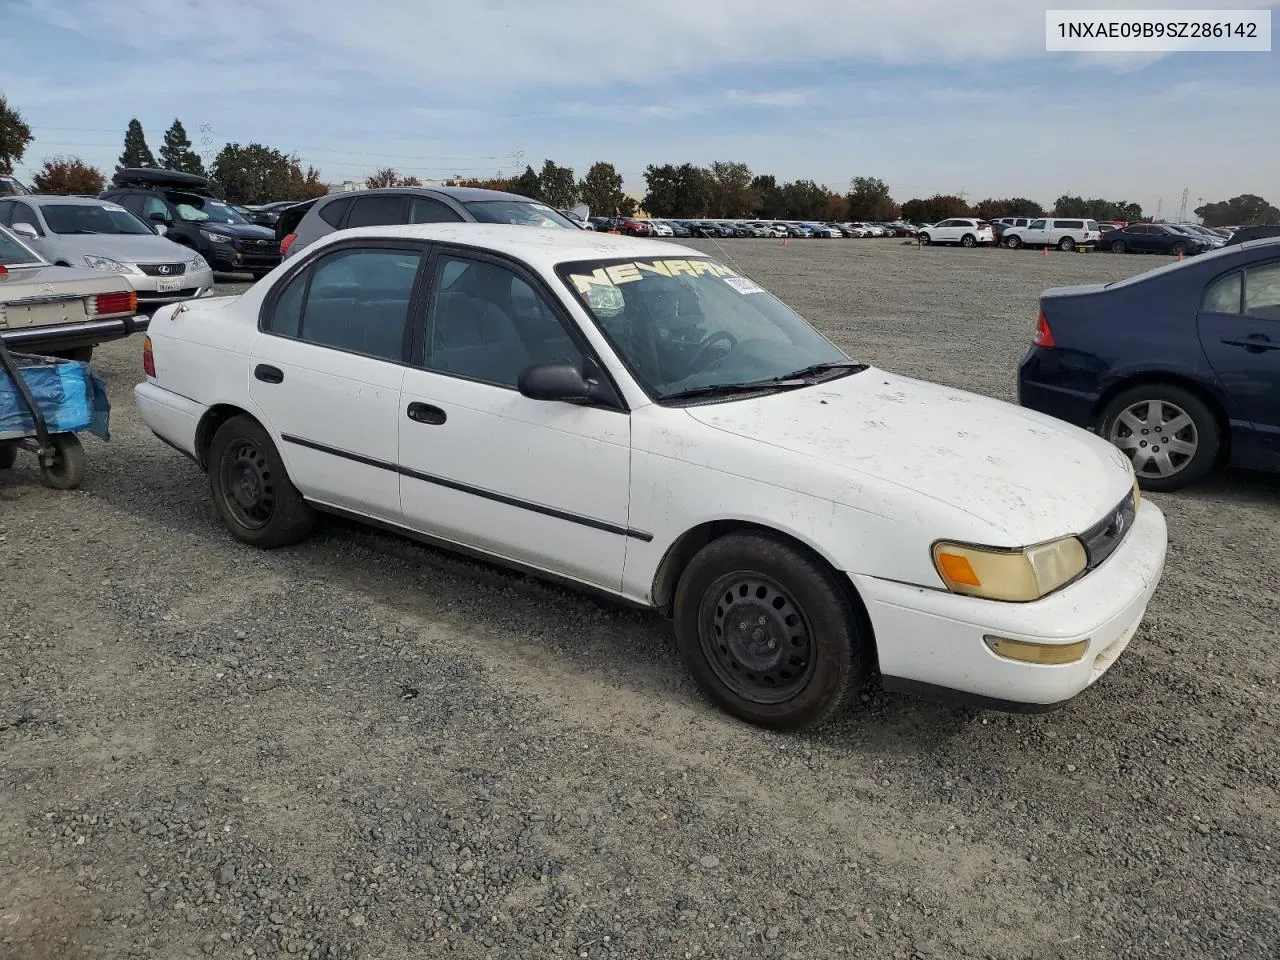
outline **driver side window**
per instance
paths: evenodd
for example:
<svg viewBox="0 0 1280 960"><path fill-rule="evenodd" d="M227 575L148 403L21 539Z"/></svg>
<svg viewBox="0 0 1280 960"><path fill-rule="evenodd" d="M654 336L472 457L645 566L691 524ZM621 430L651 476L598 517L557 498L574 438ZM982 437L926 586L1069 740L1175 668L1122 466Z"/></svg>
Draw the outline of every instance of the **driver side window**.
<svg viewBox="0 0 1280 960"><path fill-rule="evenodd" d="M1028 229L1035 230L1040 230L1045 228L1046 223L1046 219L1038 219L1033 221L1029 224Z"/></svg>
<svg viewBox="0 0 1280 960"><path fill-rule="evenodd" d="M143 203L142 212L142 216L144 220L152 222L152 215L157 213L163 216L165 222L169 222L172 218L164 201L155 196L147 196Z"/></svg>
<svg viewBox="0 0 1280 960"><path fill-rule="evenodd" d="M515 389L521 372L532 364L563 360L570 361L581 369L585 357L544 295L513 271L503 265L446 254L438 259L432 290L424 367L428 370Z"/></svg>

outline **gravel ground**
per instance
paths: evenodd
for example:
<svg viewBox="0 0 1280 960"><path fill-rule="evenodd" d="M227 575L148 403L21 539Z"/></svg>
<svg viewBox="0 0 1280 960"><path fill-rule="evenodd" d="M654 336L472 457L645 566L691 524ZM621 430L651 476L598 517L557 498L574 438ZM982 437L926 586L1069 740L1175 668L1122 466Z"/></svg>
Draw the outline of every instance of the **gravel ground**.
<svg viewBox="0 0 1280 960"><path fill-rule="evenodd" d="M91 475L78 493L44 489L28 455L0 483L0 958L22 960L157 957L823 958L1274 958L1280 939L1280 756L1276 736L1280 485L1272 478L1229 474L1181 495L1154 496L1170 517L1171 553L1165 580L1134 643L1103 681L1063 711L1021 718L866 691L852 713L815 735L777 736L735 723L709 706L687 679L664 621L335 521L302 546L269 554L238 545L218 524L197 469L147 433L132 408L140 344L121 342L98 352L115 407L111 443L87 439ZM917 248L889 241L725 241L720 249L855 354L888 368L1009 399L1044 286L1122 276L1157 265L1156 258Z"/></svg>

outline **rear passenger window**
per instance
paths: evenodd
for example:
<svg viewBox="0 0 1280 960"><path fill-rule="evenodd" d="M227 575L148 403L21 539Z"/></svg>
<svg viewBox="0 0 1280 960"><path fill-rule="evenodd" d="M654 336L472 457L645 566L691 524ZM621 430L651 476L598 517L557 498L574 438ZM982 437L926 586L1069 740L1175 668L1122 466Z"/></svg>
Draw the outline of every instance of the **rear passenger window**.
<svg viewBox="0 0 1280 960"><path fill-rule="evenodd" d="M277 300L265 325L265 331L341 350L398 362L403 360L408 311L422 254L415 250L364 248L343 250L329 254L293 278Z"/></svg>
<svg viewBox="0 0 1280 960"><path fill-rule="evenodd" d="M343 198L325 204L319 211L319 216L328 224L336 228L341 227L342 219L353 202L353 198Z"/></svg>
<svg viewBox="0 0 1280 960"><path fill-rule="evenodd" d="M1225 277L1220 278L1209 286L1205 294L1203 308L1205 312L1228 314L1238 314L1241 309L1241 300L1242 290L1241 273L1237 271Z"/></svg>
<svg viewBox="0 0 1280 960"><path fill-rule="evenodd" d="M346 226L350 228L366 226L403 224L405 220L405 196L385 195L381 196L359 198L355 201Z"/></svg>
<svg viewBox="0 0 1280 960"><path fill-rule="evenodd" d="M445 222L462 222L462 217L444 203L433 199L413 196L410 200L410 213L408 223L415 224Z"/></svg>

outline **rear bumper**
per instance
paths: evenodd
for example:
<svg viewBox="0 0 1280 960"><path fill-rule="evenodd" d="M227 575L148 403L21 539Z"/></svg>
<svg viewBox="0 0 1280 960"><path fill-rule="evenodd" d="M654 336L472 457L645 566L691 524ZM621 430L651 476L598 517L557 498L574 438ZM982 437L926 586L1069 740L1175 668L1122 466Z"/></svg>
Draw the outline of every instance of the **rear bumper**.
<svg viewBox="0 0 1280 960"><path fill-rule="evenodd" d="M1028 351L1019 368L1017 383L1017 397L1019 405L1087 429L1095 427L1095 414L1101 395L1094 389L1080 389L1062 385L1067 381L1074 381L1083 386L1082 380L1092 379L1082 375L1081 370L1065 368L1055 351L1032 346Z"/></svg>
<svg viewBox="0 0 1280 960"><path fill-rule="evenodd" d="M36 352L46 349L60 350L91 346L127 337L135 333L146 332L151 318L145 315L136 316L0 330L0 336L7 347Z"/></svg>
<svg viewBox="0 0 1280 960"><path fill-rule="evenodd" d="M1128 646L1162 577L1167 547L1167 524L1161 511L1152 502L1142 502L1130 534L1110 558L1083 579L1037 602L1021 604L995 602L858 575L851 577L866 606L877 640L877 651L886 689L926 691L1008 709L1040 711L1067 702L1100 678ZM1067 645L1087 640L1087 647L1080 660L1060 665L1031 664L1000 657L985 644L986 635L1041 645Z"/></svg>
<svg viewBox="0 0 1280 960"><path fill-rule="evenodd" d="M199 462L195 439L200 421L206 411L206 407L187 398L162 388L149 380L135 386L135 402L143 421L158 438Z"/></svg>

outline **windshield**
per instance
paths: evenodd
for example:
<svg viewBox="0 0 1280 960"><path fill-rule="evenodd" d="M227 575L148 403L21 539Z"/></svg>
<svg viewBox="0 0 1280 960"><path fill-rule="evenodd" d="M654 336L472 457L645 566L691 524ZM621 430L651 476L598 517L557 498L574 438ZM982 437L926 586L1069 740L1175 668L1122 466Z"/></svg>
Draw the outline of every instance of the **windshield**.
<svg viewBox="0 0 1280 960"><path fill-rule="evenodd" d="M45 262L37 253L22 243L4 228L0 227L0 265L10 266L25 264L41 264Z"/></svg>
<svg viewBox="0 0 1280 960"><path fill-rule="evenodd" d="M673 259L647 260L613 259L562 264L556 270L577 297L649 395L660 400L694 389L781 379L818 365L848 363L848 358L796 313L751 280L712 259Z"/></svg>
<svg viewBox="0 0 1280 960"><path fill-rule="evenodd" d="M214 198L185 194L168 194L168 198L175 208L179 218L185 221L199 223L220 223L245 224L249 222L227 204Z"/></svg>
<svg viewBox="0 0 1280 960"><path fill-rule="evenodd" d="M548 227L563 227L578 229L573 222L547 205L532 201L531 200L490 200L465 202L465 206L478 222L487 223L499 223Z"/></svg>
<svg viewBox="0 0 1280 960"><path fill-rule="evenodd" d="M84 204L56 204L40 206L48 229L54 234L110 234L149 235L153 232L147 225L122 207Z"/></svg>

